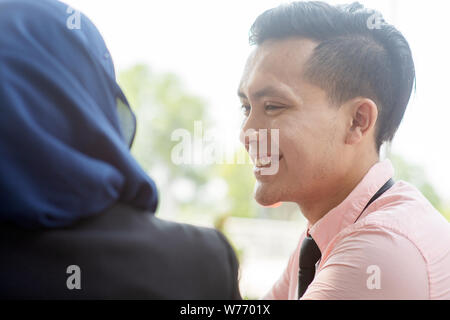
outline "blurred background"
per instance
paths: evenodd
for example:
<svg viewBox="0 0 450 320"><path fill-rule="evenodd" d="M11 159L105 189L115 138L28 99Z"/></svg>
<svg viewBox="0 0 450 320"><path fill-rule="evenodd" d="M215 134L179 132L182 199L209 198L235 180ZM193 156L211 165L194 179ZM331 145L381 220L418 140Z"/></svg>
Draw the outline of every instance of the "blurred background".
<svg viewBox="0 0 450 320"><path fill-rule="evenodd" d="M250 164L232 164L233 160L246 155L237 138L242 117L236 90L247 57L251 50L248 41L248 31L255 18L265 10L278 5L283 2L270 0L239 1L197 0L185 1L159 0L135 0L119 1L97 0L67 0L66 3L90 17L103 35L114 60L118 79L138 118L138 129L132 152L156 182L161 195L157 215L162 218L218 228L224 232L236 250L241 264L240 283L243 296L252 299L259 298L266 293L281 274L306 224L297 206L291 203L284 203L277 207L268 208L257 205L252 196L255 181ZM450 103L447 94L448 77L450 73L450 44L445 39L450 32L447 16L450 8L449 1L378 0L374 1L359 1L367 7L379 10L387 21L393 24L405 35L411 47L416 66L417 84L401 125L391 146L385 147L382 154L391 159L396 170L395 178L405 180L417 186L431 202L446 218L450 220L450 157L449 138ZM172 150L180 142L171 138L175 129L185 129L196 139L203 141L203 147L219 146L220 152L225 152L229 160L177 165L172 161ZM213 132L213 142L206 137L208 131ZM325 1L332 4L349 2L343 1ZM195 130L195 123L200 124L200 130Z"/></svg>

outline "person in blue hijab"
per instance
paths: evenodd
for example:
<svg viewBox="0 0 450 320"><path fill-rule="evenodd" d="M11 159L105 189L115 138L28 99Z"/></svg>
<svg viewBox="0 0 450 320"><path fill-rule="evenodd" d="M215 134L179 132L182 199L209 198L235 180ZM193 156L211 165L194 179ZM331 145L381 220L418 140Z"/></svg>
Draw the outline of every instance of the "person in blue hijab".
<svg viewBox="0 0 450 320"><path fill-rule="evenodd" d="M129 152L135 133L136 121L126 98L117 83L112 59L98 30L86 16L55 0L0 0L0 260L0 298L83 298L218 299L240 298L237 282L237 260L229 244L218 231L165 221L154 216L158 202L158 193L154 182L141 168ZM73 17L79 20L74 24L70 21Z"/></svg>
<svg viewBox="0 0 450 320"><path fill-rule="evenodd" d="M154 182L149 178L132 157L128 149L134 137L135 121L124 95L116 82L112 60L99 32L87 18L80 14L80 28L69 29L68 23L67 5L54 1L0 1L0 81L1 85L0 98L1 103L0 116L0 201L1 205L0 220L13 222L28 228L66 226L81 218L97 214L119 201L154 212L157 206L158 198Z"/></svg>

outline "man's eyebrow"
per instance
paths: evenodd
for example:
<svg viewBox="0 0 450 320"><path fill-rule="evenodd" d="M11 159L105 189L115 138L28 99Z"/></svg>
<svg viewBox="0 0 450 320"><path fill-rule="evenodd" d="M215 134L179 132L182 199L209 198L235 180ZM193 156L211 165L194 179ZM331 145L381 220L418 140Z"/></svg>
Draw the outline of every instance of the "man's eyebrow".
<svg viewBox="0 0 450 320"><path fill-rule="evenodd" d="M239 88L237 92L238 97L243 99L247 99L247 97L240 88Z"/></svg>
<svg viewBox="0 0 450 320"><path fill-rule="evenodd" d="M256 91L253 95L252 93L253 98L257 99L261 98L265 96L274 96L283 97L286 95L283 92L276 88L272 86L268 86ZM240 90L239 88L237 93L239 97L244 99L248 99L247 97L241 89Z"/></svg>

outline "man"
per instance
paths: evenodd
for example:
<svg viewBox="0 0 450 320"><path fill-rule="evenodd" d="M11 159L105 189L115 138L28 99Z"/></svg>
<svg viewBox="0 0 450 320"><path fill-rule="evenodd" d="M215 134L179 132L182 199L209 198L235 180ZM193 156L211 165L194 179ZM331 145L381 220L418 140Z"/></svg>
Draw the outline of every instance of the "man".
<svg viewBox="0 0 450 320"><path fill-rule="evenodd" d="M251 29L250 40L256 47L249 57L238 90L245 116L241 138L255 163L256 188L254 197L261 205L271 205L281 201L290 201L298 204L308 224L282 275L264 298L273 299L450 299L450 226L415 187L404 181L391 182L394 171L389 159L380 161L379 150L384 141L391 141L401 121L411 93L415 77L414 65L407 40L392 26L386 23L379 14L356 3L346 6L333 6L320 2L295 2L266 11L257 18ZM262 131L268 134L271 152L264 154L260 136ZM275 174L263 174L274 162L277 168ZM276 132L277 139L271 139Z"/></svg>

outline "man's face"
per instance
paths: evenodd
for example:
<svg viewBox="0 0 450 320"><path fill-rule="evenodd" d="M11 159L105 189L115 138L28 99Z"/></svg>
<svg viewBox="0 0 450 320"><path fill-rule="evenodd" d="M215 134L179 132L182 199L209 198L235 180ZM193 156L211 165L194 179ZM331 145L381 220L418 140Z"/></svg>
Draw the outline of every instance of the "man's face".
<svg viewBox="0 0 450 320"><path fill-rule="evenodd" d="M302 74L306 62L312 53L317 43L307 39L290 38L282 40L268 40L256 48L249 58L238 90L245 115L241 133L241 140L249 151L249 140L245 136L248 129L267 129L269 143L268 150L270 155L270 129L279 129L279 153L275 155L279 161L277 173L270 175L260 175L258 167L254 168L257 181L254 198L262 205L269 205L282 201L291 201L296 202L320 200L339 185L339 181L346 173L344 145L346 119L341 109L331 105L326 92L317 86L311 84L304 80ZM257 154L251 158L261 156Z"/></svg>

